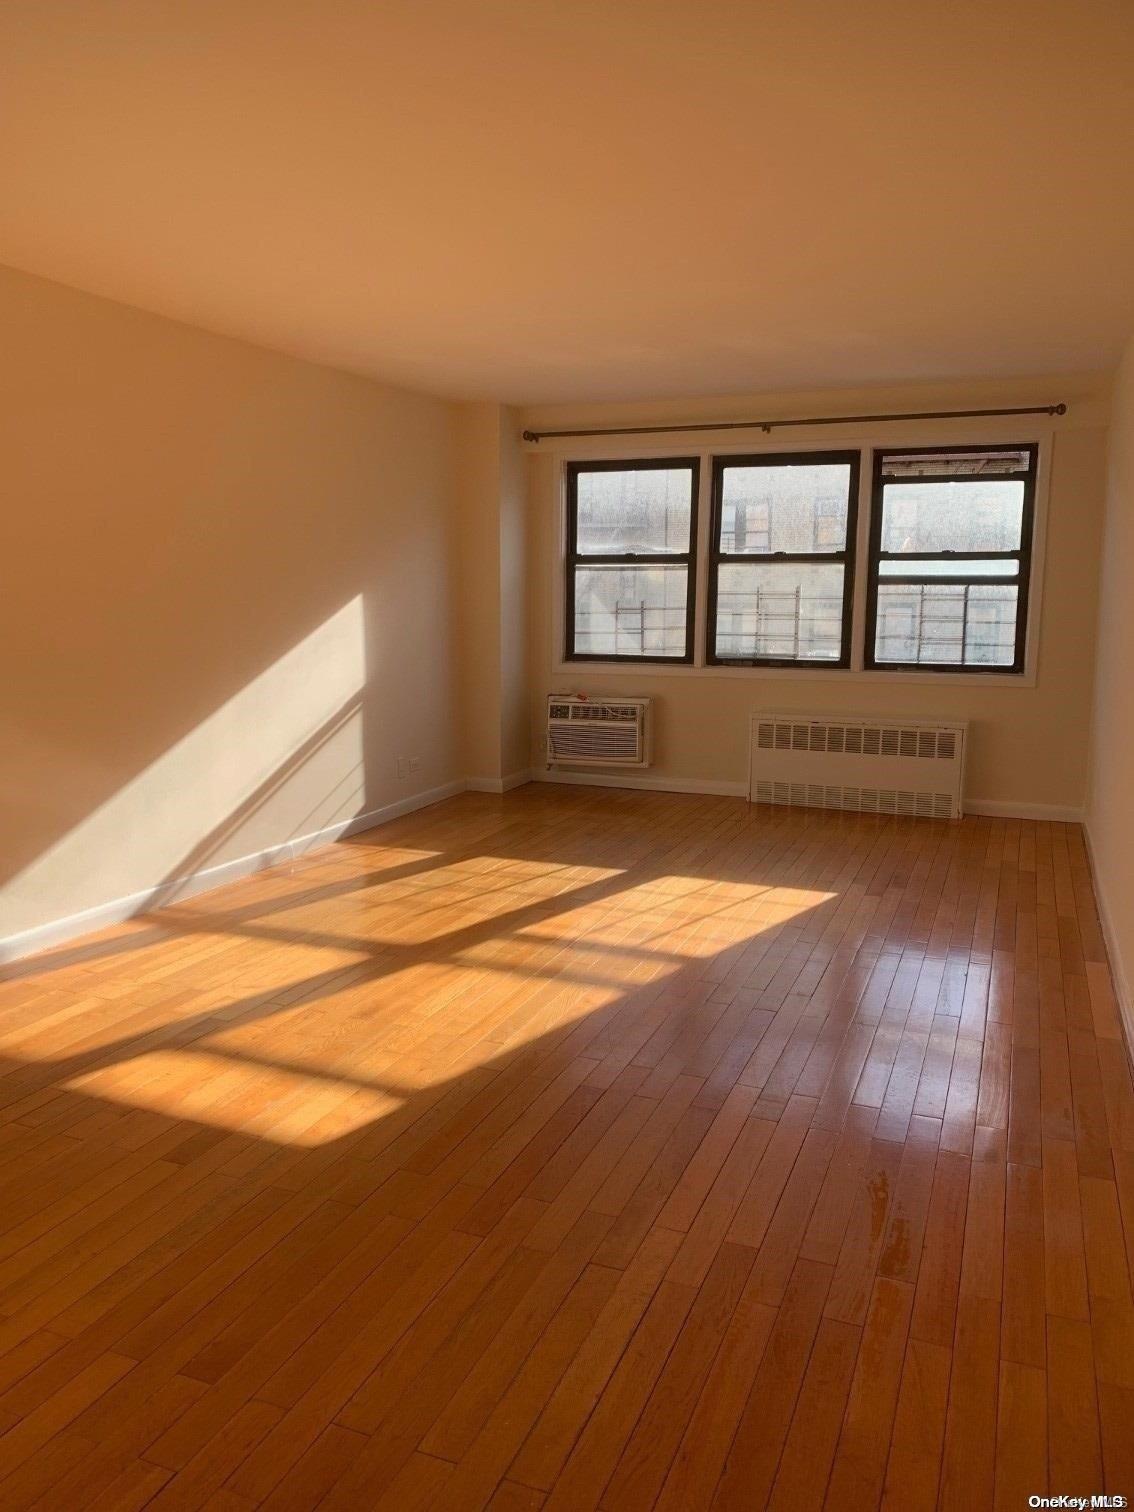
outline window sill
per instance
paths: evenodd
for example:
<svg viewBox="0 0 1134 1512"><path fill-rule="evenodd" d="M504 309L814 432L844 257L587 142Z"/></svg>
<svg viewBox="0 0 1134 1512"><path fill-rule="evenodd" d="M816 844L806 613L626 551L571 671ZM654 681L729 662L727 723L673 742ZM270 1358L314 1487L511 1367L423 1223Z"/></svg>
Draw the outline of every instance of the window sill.
<svg viewBox="0 0 1134 1512"><path fill-rule="evenodd" d="M558 678L567 677L583 680L588 676L639 679L644 677L737 679L759 681L790 680L799 684L823 683L884 684L890 683L953 687L1035 689L1038 680L1034 670L1017 673L922 672L855 669L740 667L637 662L565 661L553 662L552 674Z"/></svg>

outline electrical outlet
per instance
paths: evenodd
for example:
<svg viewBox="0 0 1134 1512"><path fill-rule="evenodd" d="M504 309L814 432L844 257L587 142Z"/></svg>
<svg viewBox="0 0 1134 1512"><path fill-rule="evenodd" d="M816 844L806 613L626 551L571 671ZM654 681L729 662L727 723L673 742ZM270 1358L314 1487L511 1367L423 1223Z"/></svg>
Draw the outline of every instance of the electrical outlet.
<svg viewBox="0 0 1134 1512"><path fill-rule="evenodd" d="M397 758L397 776L404 779L410 775L411 767L411 759L407 757L403 756Z"/></svg>
<svg viewBox="0 0 1134 1512"><path fill-rule="evenodd" d="M418 773L421 768L421 758L418 756L413 756L409 758L409 769L410 773Z"/></svg>

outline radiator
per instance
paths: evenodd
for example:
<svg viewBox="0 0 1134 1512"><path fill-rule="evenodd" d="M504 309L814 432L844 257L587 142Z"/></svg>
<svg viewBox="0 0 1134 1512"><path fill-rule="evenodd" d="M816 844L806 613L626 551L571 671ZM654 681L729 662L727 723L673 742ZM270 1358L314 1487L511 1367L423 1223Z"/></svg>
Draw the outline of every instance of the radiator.
<svg viewBox="0 0 1134 1512"><path fill-rule="evenodd" d="M967 739L967 724L773 711L753 715L750 727L749 802L943 819L960 817L963 811L963 778Z"/></svg>

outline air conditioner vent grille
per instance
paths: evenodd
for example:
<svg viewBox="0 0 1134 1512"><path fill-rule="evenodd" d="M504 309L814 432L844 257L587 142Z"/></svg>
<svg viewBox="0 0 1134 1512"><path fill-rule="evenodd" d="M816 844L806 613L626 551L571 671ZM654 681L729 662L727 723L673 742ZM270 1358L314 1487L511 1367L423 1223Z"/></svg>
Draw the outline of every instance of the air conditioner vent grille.
<svg viewBox="0 0 1134 1512"><path fill-rule="evenodd" d="M634 706L605 704L589 704L573 705L570 717L577 720L594 721L611 721L632 720L637 717L637 710Z"/></svg>
<svg viewBox="0 0 1134 1512"><path fill-rule="evenodd" d="M638 707L634 705L588 703L575 704L567 703L549 703L549 719L568 719L592 722L597 721L621 721L637 719Z"/></svg>
<svg viewBox="0 0 1134 1512"><path fill-rule="evenodd" d="M635 725L629 723L598 730L588 728L575 730L558 728L553 731L553 757L569 756L587 757L597 762L605 758L616 760L633 759L637 753L637 731Z"/></svg>
<svg viewBox="0 0 1134 1512"><path fill-rule="evenodd" d="M650 764L647 715L649 699L637 699L605 703L574 696L552 695L548 701L547 740L548 762L558 764L608 766L612 765L644 767Z"/></svg>

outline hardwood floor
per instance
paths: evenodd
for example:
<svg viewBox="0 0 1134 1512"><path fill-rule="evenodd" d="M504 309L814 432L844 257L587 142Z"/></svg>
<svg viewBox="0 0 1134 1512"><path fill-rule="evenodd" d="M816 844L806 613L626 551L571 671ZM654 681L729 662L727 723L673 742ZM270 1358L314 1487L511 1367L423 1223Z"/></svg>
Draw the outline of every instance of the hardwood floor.
<svg viewBox="0 0 1134 1512"><path fill-rule="evenodd" d="M1077 828L977 818L951 825L750 808L738 800L535 786L501 799L469 794L279 869L10 969L1 983L0 1507L52 1509L547 1509L1017 1509L1033 1494L1134 1494L1134 1094Z"/></svg>

